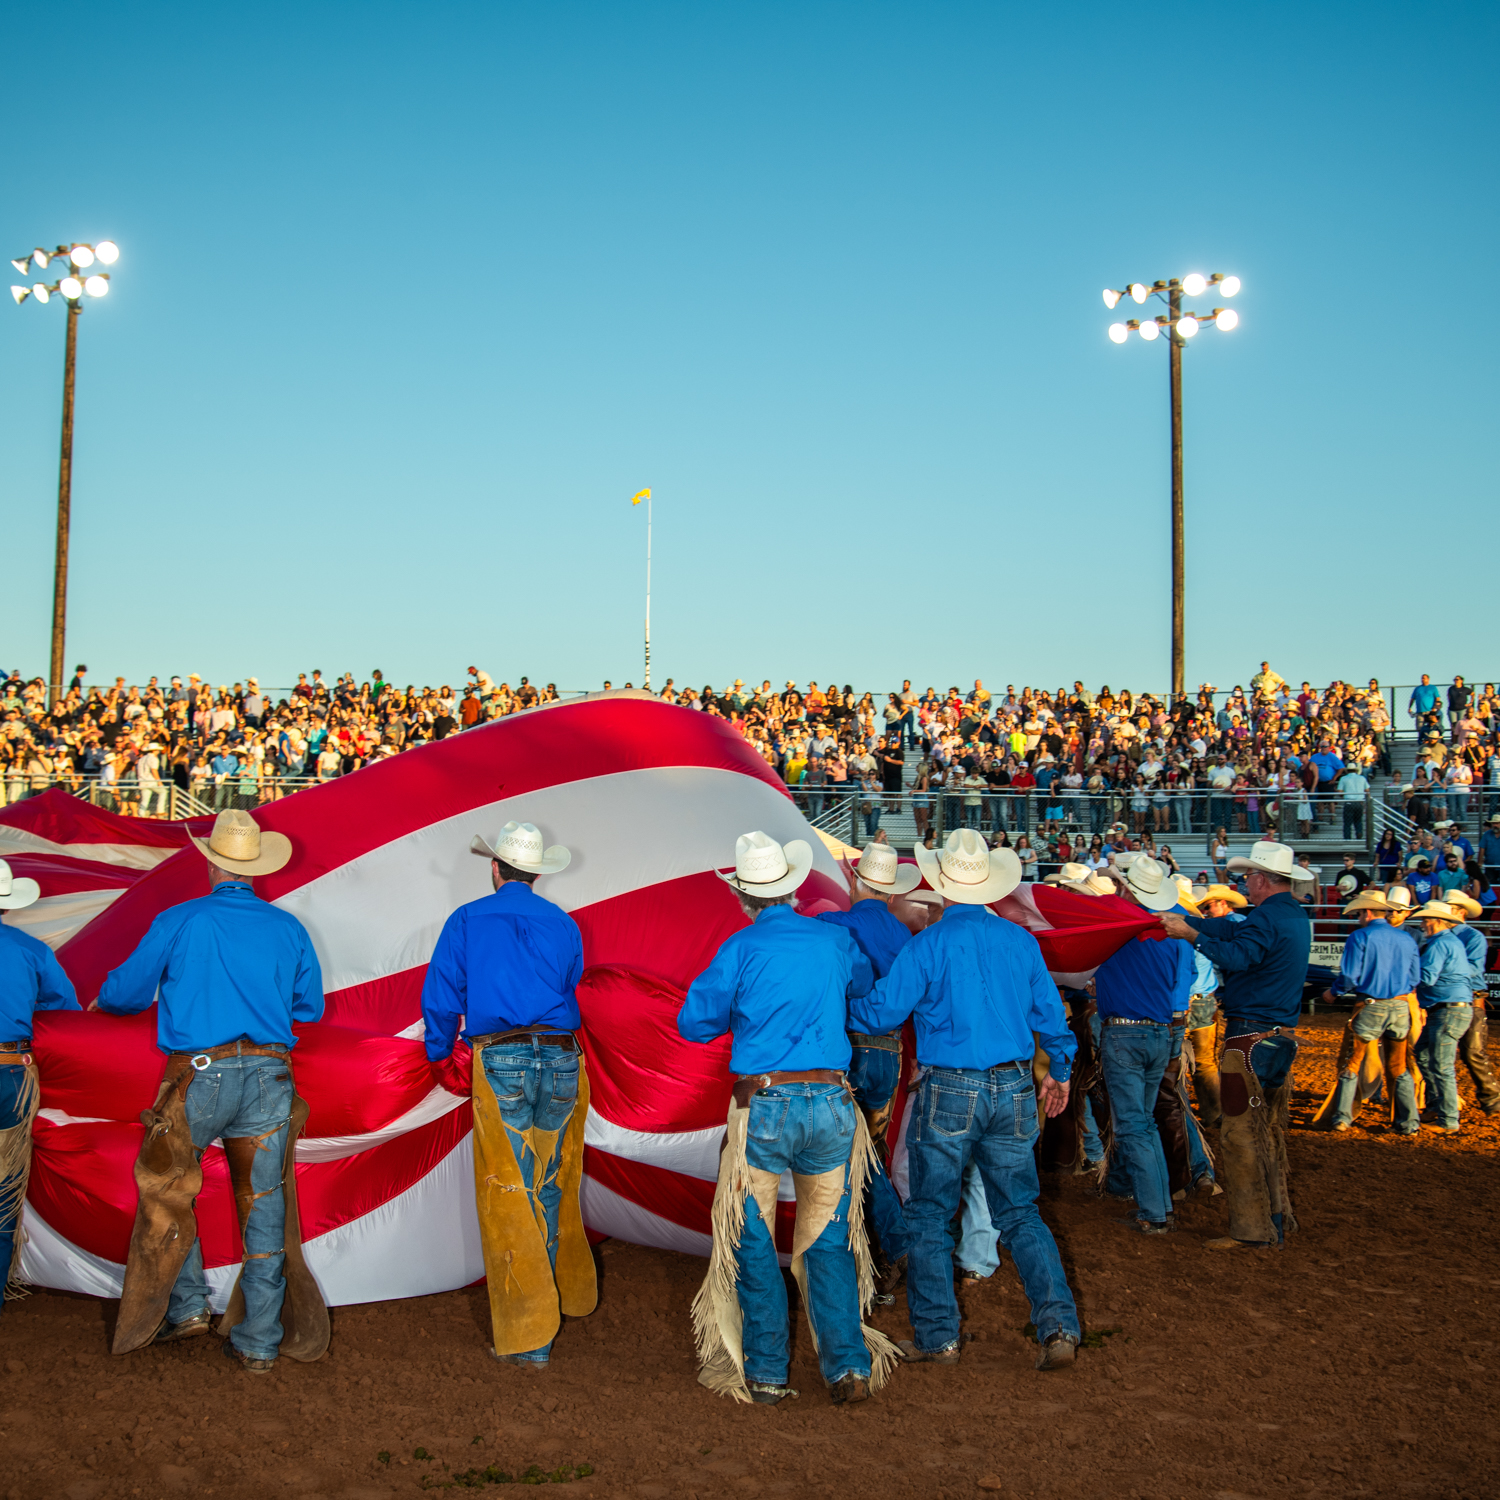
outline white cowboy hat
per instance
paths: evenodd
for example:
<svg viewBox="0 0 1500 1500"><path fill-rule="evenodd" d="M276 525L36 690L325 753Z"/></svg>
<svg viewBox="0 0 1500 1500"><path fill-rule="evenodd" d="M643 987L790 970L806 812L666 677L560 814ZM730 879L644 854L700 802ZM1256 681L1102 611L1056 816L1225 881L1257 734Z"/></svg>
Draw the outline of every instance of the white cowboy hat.
<svg viewBox="0 0 1500 1500"><path fill-rule="evenodd" d="M1065 862L1058 871L1045 877L1044 883L1057 885L1089 896L1113 895L1116 889L1113 881L1092 871L1087 865L1075 862Z"/></svg>
<svg viewBox="0 0 1500 1500"><path fill-rule="evenodd" d="M1387 887L1384 893L1384 897L1388 907L1393 910L1409 912L1412 906L1411 890L1407 886L1394 884Z"/></svg>
<svg viewBox="0 0 1500 1500"><path fill-rule="evenodd" d="M1351 897L1358 887L1358 879L1352 874L1347 873L1340 876L1336 882L1336 887L1342 896L1347 898Z"/></svg>
<svg viewBox="0 0 1500 1500"><path fill-rule="evenodd" d="M962 904L985 905L1001 899L1012 892L1021 882L1022 867L1018 856L1009 848L990 850L981 836L970 828L952 831L940 849L929 850L919 845L914 851L919 868L934 890L947 900Z"/></svg>
<svg viewBox="0 0 1500 1500"><path fill-rule="evenodd" d="M1186 906L1193 915L1201 915L1198 907L1193 885L1189 877L1179 873L1172 876L1172 881L1176 886L1179 893L1179 904Z"/></svg>
<svg viewBox="0 0 1500 1500"><path fill-rule="evenodd" d="M1178 904L1181 896L1179 888L1162 864L1146 855L1137 854L1123 871L1123 882L1127 891L1147 910L1163 912Z"/></svg>
<svg viewBox="0 0 1500 1500"><path fill-rule="evenodd" d="M504 824L492 847L481 835L473 835L470 846L471 852L501 862L526 874L553 874L567 868L571 860L571 852L562 845L545 847L543 837L535 824L511 821Z"/></svg>
<svg viewBox="0 0 1500 1500"><path fill-rule="evenodd" d="M797 889L811 872L813 857L812 847L804 840L793 840L782 846L763 832L757 831L741 836L736 840L734 873L716 872L720 878L737 890L749 895L768 898L786 894Z"/></svg>
<svg viewBox="0 0 1500 1500"><path fill-rule="evenodd" d="M1233 871L1258 871L1290 881L1305 881L1314 879L1313 871L1297 864L1294 851L1289 846L1273 841L1258 841L1253 845L1249 855L1232 857L1226 862L1226 869Z"/></svg>
<svg viewBox="0 0 1500 1500"><path fill-rule="evenodd" d="M1446 893L1445 900L1450 904L1459 909L1469 917L1481 917L1485 913L1482 904L1461 890L1451 889Z"/></svg>
<svg viewBox="0 0 1500 1500"><path fill-rule="evenodd" d="M1410 870L1416 869L1422 864L1426 864L1431 865L1432 861L1429 855L1422 853L1416 853L1409 857L1406 863L1406 868Z"/></svg>
<svg viewBox="0 0 1500 1500"><path fill-rule="evenodd" d="M1410 916L1419 919L1434 919L1456 923L1463 923L1465 914L1457 907L1445 901L1432 899L1413 911Z"/></svg>
<svg viewBox="0 0 1500 1500"><path fill-rule="evenodd" d="M1372 890L1366 890L1361 892L1345 905L1341 911L1344 916L1367 910L1386 913L1393 909L1382 893Z"/></svg>
<svg viewBox="0 0 1500 1500"><path fill-rule="evenodd" d="M13 910L29 906L38 900L40 895L40 886L34 879L13 876L9 863L0 859L0 910Z"/></svg>
<svg viewBox="0 0 1500 1500"><path fill-rule="evenodd" d="M247 877L272 873L284 867L291 858L292 844L286 836L276 832L264 831L247 811L225 810L218 814L209 838L205 839L190 835L192 841L212 864L227 871Z"/></svg>
<svg viewBox="0 0 1500 1500"><path fill-rule="evenodd" d="M881 895L905 895L922 883L922 873L913 865L900 865L895 849L888 844L871 843L866 846L853 870L863 884Z"/></svg>

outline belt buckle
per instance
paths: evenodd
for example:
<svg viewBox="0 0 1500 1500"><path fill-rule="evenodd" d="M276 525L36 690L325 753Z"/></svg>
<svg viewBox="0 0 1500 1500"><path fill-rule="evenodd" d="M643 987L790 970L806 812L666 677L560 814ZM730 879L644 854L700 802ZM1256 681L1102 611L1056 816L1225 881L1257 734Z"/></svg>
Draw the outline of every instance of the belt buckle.
<svg viewBox="0 0 1500 1500"><path fill-rule="evenodd" d="M211 1064L213 1060L206 1051L190 1057L190 1064L195 1070L200 1072L206 1070Z"/></svg>

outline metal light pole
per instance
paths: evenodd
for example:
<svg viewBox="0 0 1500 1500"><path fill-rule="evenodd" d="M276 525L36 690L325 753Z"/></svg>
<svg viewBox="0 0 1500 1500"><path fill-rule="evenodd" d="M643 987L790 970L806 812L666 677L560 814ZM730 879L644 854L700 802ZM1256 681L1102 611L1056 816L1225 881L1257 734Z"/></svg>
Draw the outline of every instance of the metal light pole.
<svg viewBox="0 0 1500 1500"><path fill-rule="evenodd" d="M50 253L38 247L31 254L10 261L21 276L43 272L51 262L62 260L69 272L49 286L43 280L27 285L12 285L11 293L17 306L32 298L43 305L59 294L67 306L64 379L49 683L49 705L54 705L62 695L64 683L67 585L70 531L72 453L74 422L74 393L78 320L85 296L102 297L109 292L109 273L99 271L80 280L76 272L88 270L96 261L109 266L118 259L118 248L108 239L95 245L80 243L58 247Z"/></svg>
<svg viewBox="0 0 1500 1500"><path fill-rule="evenodd" d="M1216 273L1208 278L1195 273L1179 279L1159 280L1152 284L1134 283L1124 290L1107 289L1102 293L1105 304L1111 311L1127 294L1139 305L1153 295L1168 306L1166 317L1135 319L1109 326L1109 336L1115 343L1124 343L1133 330L1149 343L1165 333L1168 343L1171 471L1172 622L1171 649L1171 692L1178 695L1185 691L1185 568L1181 364L1182 350L1206 320L1227 332L1237 326L1238 314L1231 308L1214 308L1205 318L1182 310L1183 294L1196 298L1211 287L1226 297L1233 297L1240 288L1239 278Z"/></svg>
<svg viewBox="0 0 1500 1500"><path fill-rule="evenodd" d="M632 497L632 506L637 505L644 499L647 505L646 588L645 615L644 663L643 685L646 692L650 690L650 617L651 569L652 490L648 487Z"/></svg>

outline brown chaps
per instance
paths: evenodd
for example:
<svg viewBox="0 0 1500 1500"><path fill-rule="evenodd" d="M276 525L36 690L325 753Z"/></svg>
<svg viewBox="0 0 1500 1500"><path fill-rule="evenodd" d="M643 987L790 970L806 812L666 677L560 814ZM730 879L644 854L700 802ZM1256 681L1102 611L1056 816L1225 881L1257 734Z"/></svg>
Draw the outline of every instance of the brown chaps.
<svg viewBox="0 0 1500 1500"><path fill-rule="evenodd" d="M1281 1214L1281 1232L1292 1233L1296 1228L1288 1184L1286 1140L1292 1079L1290 1073L1281 1086L1267 1095L1262 1089L1248 1059L1252 1043L1247 1040L1244 1045L1226 1046L1221 1059L1221 1097L1223 1112L1220 1140L1220 1174L1229 1213L1229 1235L1238 1240L1274 1244L1281 1238L1272 1214Z"/></svg>
<svg viewBox="0 0 1500 1500"><path fill-rule="evenodd" d="M1193 1050L1193 1090L1200 1119L1205 1127L1216 1127L1219 1123L1221 1114L1219 1066L1217 1056L1217 1025L1192 1029L1188 1034Z"/></svg>
<svg viewBox="0 0 1500 1500"><path fill-rule="evenodd" d="M1471 1025L1459 1042L1458 1055L1469 1072L1473 1082L1479 1107L1488 1114L1500 1111L1500 1086L1487 1051L1487 1026L1486 1007L1477 995Z"/></svg>
<svg viewBox="0 0 1500 1500"><path fill-rule="evenodd" d="M138 1198L112 1352L122 1355L149 1344L165 1318L173 1287L198 1236L194 1205L203 1183L200 1150L194 1146L186 1113L186 1096L196 1074L190 1065L164 1075L154 1106L140 1115L145 1132L134 1169ZM295 1143L308 1117L308 1103L294 1095L284 1152L280 1185L285 1205L284 1273L287 1290L280 1317L284 1332L279 1352L304 1362L322 1358L331 1337L328 1310L302 1255L293 1158ZM256 1151L265 1148L263 1138L225 1138L224 1145L242 1233L256 1202L250 1171ZM238 1277L229 1304L216 1329L224 1337L244 1318L244 1298Z"/></svg>

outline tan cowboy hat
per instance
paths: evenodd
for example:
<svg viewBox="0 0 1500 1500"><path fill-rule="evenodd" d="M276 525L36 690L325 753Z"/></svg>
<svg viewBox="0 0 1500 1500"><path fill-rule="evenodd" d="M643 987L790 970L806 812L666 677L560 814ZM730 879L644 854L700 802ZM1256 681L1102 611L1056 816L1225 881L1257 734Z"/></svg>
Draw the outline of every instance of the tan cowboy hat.
<svg viewBox="0 0 1500 1500"><path fill-rule="evenodd" d="M0 910L15 910L30 906L40 898L40 888L38 882L30 878L13 876L9 863L0 859Z"/></svg>
<svg viewBox="0 0 1500 1500"><path fill-rule="evenodd" d="M914 851L919 868L933 889L947 900L961 904L985 905L1004 898L1021 883L1022 867L1018 856L1009 848L990 850L981 836L972 829L959 829L950 833L941 849L929 850L920 845Z"/></svg>
<svg viewBox="0 0 1500 1500"><path fill-rule="evenodd" d="M1044 877L1044 883L1057 885L1091 896L1114 895L1116 890L1114 881L1091 870L1087 865L1071 861L1063 864L1059 871Z"/></svg>
<svg viewBox="0 0 1500 1500"><path fill-rule="evenodd" d="M561 845L544 848L543 836L534 824L511 821L505 823L492 847L481 835L473 835L470 846L471 852L503 863L527 874L553 874L567 868L571 860L571 852Z"/></svg>
<svg viewBox="0 0 1500 1500"><path fill-rule="evenodd" d="M866 846L853 870L863 884L880 895L905 895L922 883L922 873L913 865L900 865L895 849L888 844L871 843Z"/></svg>
<svg viewBox="0 0 1500 1500"><path fill-rule="evenodd" d="M1465 914L1457 907L1445 901L1433 899L1428 901L1410 914L1415 919L1433 919L1462 924Z"/></svg>
<svg viewBox="0 0 1500 1500"><path fill-rule="evenodd" d="M1484 913L1482 904L1461 890L1453 889L1447 892L1445 898L1448 903L1458 908L1469 917L1482 917Z"/></svg>
<svg viewBox="0 0 1500 1500"><path fill-rule="evenodd" d="M1344 916L1367 910L1388 914L1392 909L1382 893L1374 890L1364 890L1341 909Z"/></svg>
<svg viewBox="0 0 1500 1500"><path fill-rule="evenodd" d="M292 844L286 836L276 832L264 831L247 811L225 810L218 813L210 836L206 839L190 835L192 841L212 864L227 871L247 877L272 873L284 867L291 858Z"/></svg>
<svg viewBox="0 0 1500 1500"><path fill-rule="evenodd" d="M1248 899L1233 887L1220 883L1210 883L1196 899L1202 904L1216 900L1225 902L1237 908L1242 908L1248 905Z"/></svg>
<svg viewBox="0 0 1500 1500"><path fill-rule="evenodd" d="M1147 910L1163 913L1178 904L1181 898L1181 891L1164 866L1147 855L1137 853L1123 871L1123 884L1132 897Z"/></svg>
<svg viewBox="0 0 1500 1500"><path fill-rule="evenodd" d="M749 895L768 898L786 894L797 889L811 872L813 857L812 847L804 840L793 840L782 846L761 831L740 835L736 842L734 872L729 874L716 871L720 878L737 890Z"/></svg>
<svg viewBox="0 0 1500 1500"><path fill-rule="evenodd" d="M1274 841L1258 841L1253 845L1249 856L1235 856L1226 861L1226 869L1233 871L1258 871L1289 881L1306 881L1314 879L1313 871L1297 864L1294 851L1288 846Z"/></svg>

